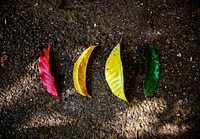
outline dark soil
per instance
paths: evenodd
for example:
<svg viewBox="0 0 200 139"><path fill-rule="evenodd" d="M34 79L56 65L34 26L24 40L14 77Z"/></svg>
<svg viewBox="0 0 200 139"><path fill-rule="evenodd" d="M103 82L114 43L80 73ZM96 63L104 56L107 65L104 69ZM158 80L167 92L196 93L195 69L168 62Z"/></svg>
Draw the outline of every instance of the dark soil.
<svg viewBox="0 0 200 139"><path fill-rule="evenodd" d="M0 58L4 56L0 66L0 138L88 138L189 138L193 139L200 137L200 92L200 6L197 0L126 0L95 1L89 0L79 0L75 1L69 0L0 0ZM115 97L110 90L105 80L104 69L106 60L110 52L119 40L123 37L121 54L124 69L125 85L125 92L130 104ZM143 92L144 74L145 48L148 44L152 44L156 46L160 61L160 77L159 84L150 96L145 100ZM98 44L90 59L87 72L87 82L88 90L92 98L84 97L77 93L73 85L72 73L74 63L82 52L90 45ZM48 94L44 88L40 79L37 65L39 56L48 41L51 45L51 67L52 73L55 77L55 82L60 98L60 100Z"/></svg>

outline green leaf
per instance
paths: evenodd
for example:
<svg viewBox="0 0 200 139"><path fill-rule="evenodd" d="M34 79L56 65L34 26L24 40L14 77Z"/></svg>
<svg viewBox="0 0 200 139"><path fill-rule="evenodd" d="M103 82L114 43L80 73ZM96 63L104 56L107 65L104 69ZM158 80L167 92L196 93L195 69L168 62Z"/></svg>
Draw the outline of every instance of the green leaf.
<svg viewBox="0 0 200 139"><path fill-rule="evenodd" d="M159 77L159 61L158 56L155 51L155 47L152 45L148 45L146 51L147 55L147 59L145 65L145 79L146 79L144 87L144 94L146 98L149 94L153 93L152 92L155 88L158 83Z"/></svg>
<svg viewBox="0 0 200 139"><path fill-rule="evenodd" d="M120 54L120 42L119 42L112 51L109 56L106 62L105 70L105 74L106 80L110 88L114 95L115 95L121 99L128 102L124 93L124 84L123 69Z"/></svg>

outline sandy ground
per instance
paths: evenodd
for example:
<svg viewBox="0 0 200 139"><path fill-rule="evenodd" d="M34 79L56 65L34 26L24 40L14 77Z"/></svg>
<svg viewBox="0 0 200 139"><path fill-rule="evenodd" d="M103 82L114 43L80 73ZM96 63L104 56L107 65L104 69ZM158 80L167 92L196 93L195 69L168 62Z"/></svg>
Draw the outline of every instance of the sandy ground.
<svg viewBox="0 0 200 139"><path fill-rule="evenodd" d="M181 0L177 1L167 0L130 0L102 1L82 0L78 1L64 0L12 0L2 1L0 7L0 58L5 57L0 66L0 138L86 138L171 138L190 138L192 139L200 137L200 103L199 99L200 83L200 6L197 0ZM110 52L122 36L123 38L121 54L124 69L125 85L125 92L130 104L120 100L112 94L105 80L104 69L106 60ZM145 48L148 44L154 44L159 55L160 63L160 77L159 84L151 95L146 100L143 96ZM72 78L73 66L79 55L90 45L98 44L90 59L87 72L87 87L92 98L84 97L77 93L74 87ZM39 56L47 41L51 44L51 69L54 76L60 99L60 101L46 92L40 79L37 65Z"/></svg>

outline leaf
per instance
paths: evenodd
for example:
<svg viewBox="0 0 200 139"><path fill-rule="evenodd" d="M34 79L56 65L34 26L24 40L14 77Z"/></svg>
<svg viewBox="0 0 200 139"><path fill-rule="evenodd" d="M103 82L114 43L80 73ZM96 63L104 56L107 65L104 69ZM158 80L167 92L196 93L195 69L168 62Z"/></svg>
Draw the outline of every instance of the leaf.
<svg viewBox="0 0 200 139"><path fill-rule="evenodd" d="M147 55L147 59L145 65L145 79L146 79L144 87L144 94L146 98L155 88L158 83L159 77L159 61L158 56L155 51L155 47L152 45L148 45L146 51Z"/></svg>
<svg viewBox="0 0 200 139"><path fill-rule="evenodd" d="M54 78L51 74L50 67L50 44L47 44L45 48L44 48L42 53L41 54L39 58L39 65L38 63L40 77L43 83L44 87L47 91L49 93L52 95L56 96L57 98L58 96L58 92L57 94L56 88L54 82Z"/></svg>
<svg viewBox="0 0 200 139"><path fill-rule="evenodd" d="M96 46L91 46L85 50L78 59L75 63L74 66L73 75L74 85L78 93L82 94L80 95L91 97L88 93L87 91L86 84L86 72L87 66L89 59L90 56L92 52Z"/></svg>
<svg viewBox="0 0 200 139"><path fill-rule="evenodd" d="M124 84L123 69L120 54L120 45L121 41L120 41L111 52L106 62L105 73L106 80L110 88L114 95L115 95L121 99L128 102L124 92Z"/></svg>

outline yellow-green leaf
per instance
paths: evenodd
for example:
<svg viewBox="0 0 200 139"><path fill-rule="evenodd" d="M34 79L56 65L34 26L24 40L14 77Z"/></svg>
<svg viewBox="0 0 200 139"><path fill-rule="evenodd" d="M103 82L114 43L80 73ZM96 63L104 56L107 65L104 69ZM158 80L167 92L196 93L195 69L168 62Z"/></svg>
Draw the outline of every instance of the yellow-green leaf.
<svg viewBox="0 0 200 139"><path fill-rule="evenodd" d="M121 60L120 51L120 44L119 42L112 51L109 56L106 62L105 73L106 80L110 88L114 95L115 95L121 99L128 102L124 92L124 84L123 69Z"/></svg>
<svg viewBox="0 0 200 139"><path fill-rule="evenodd" d="M75 63L74 66L73 75L74 85L76 89L81 95L90 97L90 96L87 91L86 84L86 72L87 66L89 59L90 56L92 52L96 46L91 46L85 50L78 59Z"/></svg>

